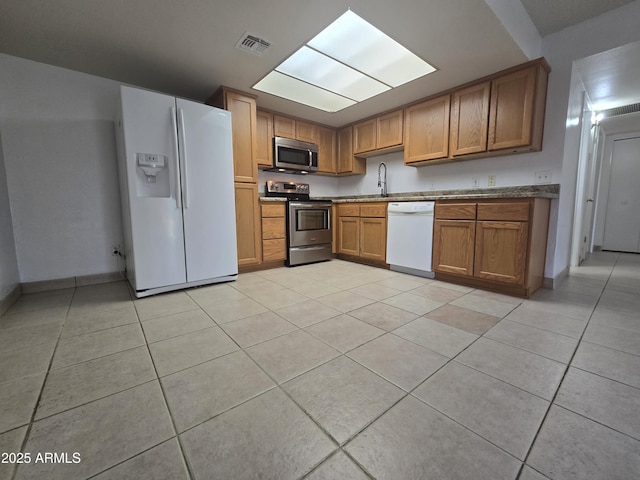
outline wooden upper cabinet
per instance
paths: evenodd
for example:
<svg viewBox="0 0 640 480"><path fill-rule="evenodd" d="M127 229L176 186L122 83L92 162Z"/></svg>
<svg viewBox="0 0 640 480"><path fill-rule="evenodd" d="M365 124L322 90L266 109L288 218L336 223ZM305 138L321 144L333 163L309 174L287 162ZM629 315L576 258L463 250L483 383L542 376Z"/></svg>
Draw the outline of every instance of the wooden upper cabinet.
<svg viewBox="0 0 640 480"><path fill-rule="evenodd" d="M444 158L448 157L450 106L450 95L446 95L405 108L404 120L404 159L406 164Z"/></svg>
<svg viewBox="0 0 640 480"><path fill-rule="evenodd" d="M269 168L273 166L273 116L271 113L257 110L257 162L259 167L265 167Z"/></svg>
<svg viewBox="0 0 640 480"><path fill-rule="evenodd" d="M337 173L336 156L336 131L333 129L325 127L317 127L318 147L318 173L331 174L335 175Z"/></svg>
<svg viewBox="0 0 640 480"><path fill-rule="evenodd" d="M274 114L273 117L273 130L274 136L290 138L312 143L318 143L317 132L318 126L314 124L282 115Z"/></svg>
<svg viewBox="0 0 640 480"><path fill-rule="evenodd" d="M453 93L451 112L450 135L450 155L455 156L487 151L487 137L489 110L490 82L487 81Z"/></svg>
<svg viewBox="0 0 640 480"><path fill-rule="evenodd" d="M207 104L228 110L232 113L232 132L233 142L234 176L235 182L248 183L256 183L258 178L257 157L257 124L256 101L254 96L223 87L207 100Z"/></svg>
<svg viewBox="0 0 640 480"><path fill-rule="evenodd" d="M540 66L533 66L524 70L515 72L496 79L491 82L491 95L488 136L488 150L496 150L523 147L532 145L534 150L541 148L543 115L539 113L540 110L544 111L544 104L536 107L536 101L540 102L540 97L545 97L539 92L542 86L546 93L546 71Z"/></svg>
<svg viewBox="0 0 640 480"><path fill-rule="evenodd" d="M354 154L358 154L400 146L403 144L403 110L398 110L357 124L353 126L354 144Z"/></svg>
<svg viewBox="0 0 640 480"><path fill-rule="evenodd" d="M274 136L280 137L284 137L294 139L296 138L296 120L292 118L274 114L273 117L273 124Z"/></svg>
<svg viewBox="0 0 640 480"><path fill-rule="evenodd" d="M300 120L296 120L296 139L302 141L318 144L318 126L314 124L306 122Z"/></svg>
<svg viewBox="0 0 640 480"><path fill-rule="evenodd" d="M376 148L380 149L403 145L403 110L399 110L379 117L376 120L377 131L376 132Z"/></svg>
<svg viewBox="0 0 640 480"><path fill-rule="evenodd" d="M377 133L376 119L370 119L370 120L357 124L353 126L353 153L357 154L371 151L376 149L376 131Z"/></svg>
<svg viewBox="0 0 640 480"><path fill-rule="evenodd" d="M366 174L366 160L354 157L353 142L354 137L353 132L353 127L348 127L338 130L337 135L338 146L337 151L337 174Z"/></svg>

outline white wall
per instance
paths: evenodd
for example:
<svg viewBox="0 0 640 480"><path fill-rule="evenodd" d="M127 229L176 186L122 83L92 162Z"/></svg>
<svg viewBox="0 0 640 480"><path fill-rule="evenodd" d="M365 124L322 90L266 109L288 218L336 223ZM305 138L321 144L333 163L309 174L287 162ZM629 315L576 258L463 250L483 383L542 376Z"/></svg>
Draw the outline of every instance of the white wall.
<svg viewBox="0 0 640 480"><path fill-rule="evenodd" d="M0 136L0 302L7 297L10 292L20 283L19 278L11 215L7 186L1 135Z"/></svg>
<svg viewBox="0 0 640 480"><path fill-rule="evenodd" d="M0 122L8 189L11 206L18 267L21 282L27 282L118 271L117 263L110 250L111 243L121 243L122 236L113 124L112 120L119 93L117 82L0 54Z"/></svg>

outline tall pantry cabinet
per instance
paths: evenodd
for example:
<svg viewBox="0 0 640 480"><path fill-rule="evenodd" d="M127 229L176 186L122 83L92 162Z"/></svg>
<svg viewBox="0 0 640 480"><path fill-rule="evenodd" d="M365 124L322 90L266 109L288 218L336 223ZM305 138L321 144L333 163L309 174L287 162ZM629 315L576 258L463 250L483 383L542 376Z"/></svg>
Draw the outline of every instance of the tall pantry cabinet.
<svg viewBox="0 0 640 480"><path fill-rule="evenodd" d="M230 111L232 115L232 126L234 170L238 267L245 267L260 264L262 255L262 247L260 227L260 213L258 187L258 153L256 111L256 100L254 96L225 87L221 87L217 92L208 99L206 103Z"/></svg>

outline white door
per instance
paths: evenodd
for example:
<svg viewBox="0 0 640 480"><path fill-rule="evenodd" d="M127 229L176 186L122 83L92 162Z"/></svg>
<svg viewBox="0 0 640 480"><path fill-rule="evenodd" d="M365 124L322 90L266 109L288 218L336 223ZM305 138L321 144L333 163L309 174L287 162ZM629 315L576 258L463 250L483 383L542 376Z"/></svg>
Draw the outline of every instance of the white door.
<svg viewBox="0 0 640 480"><path fill-rule="evenodd" d="M612 156L611 173L605 223L603 250L609 250L640 253L640 137L614 141Z"/></svg>
<svg viewBox="0 0 640 480"><path fill-rule="evenodd" d="M191 282L237 274L237 258L234 185L231 125L231 112L180 99L176 99L180 150L181 157L182 184L187 281Z"/></svg>
<svg viewBox="0 0 640 480"><path fill-rule="evenodd" d="M182 212L177 152L177 134L175 125L175 97L121 86L123 129L132 245L127 246L127 264L129 269L134 269L134 290L142 290L186 283ZM138 157L140 153L165 156L165 166L159 171L155 182L150 181L138 164Z"/></svg>

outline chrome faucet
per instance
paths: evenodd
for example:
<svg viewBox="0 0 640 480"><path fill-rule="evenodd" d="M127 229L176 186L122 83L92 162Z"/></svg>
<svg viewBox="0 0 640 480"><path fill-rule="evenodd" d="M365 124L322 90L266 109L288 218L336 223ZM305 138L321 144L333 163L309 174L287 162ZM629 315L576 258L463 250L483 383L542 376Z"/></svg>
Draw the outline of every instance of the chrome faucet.
<svg viewBox="0 0 640 480"><path fill-rule="evenodd" d="M383 162L381 162L378 167L378 179L377 186L382 188L381 189L381 195L384 197L388 196L387 195L387 185L386 172L387 174L386 164ZM381 176L381 168L384 167L384 174L382 178Z"/></svg>

